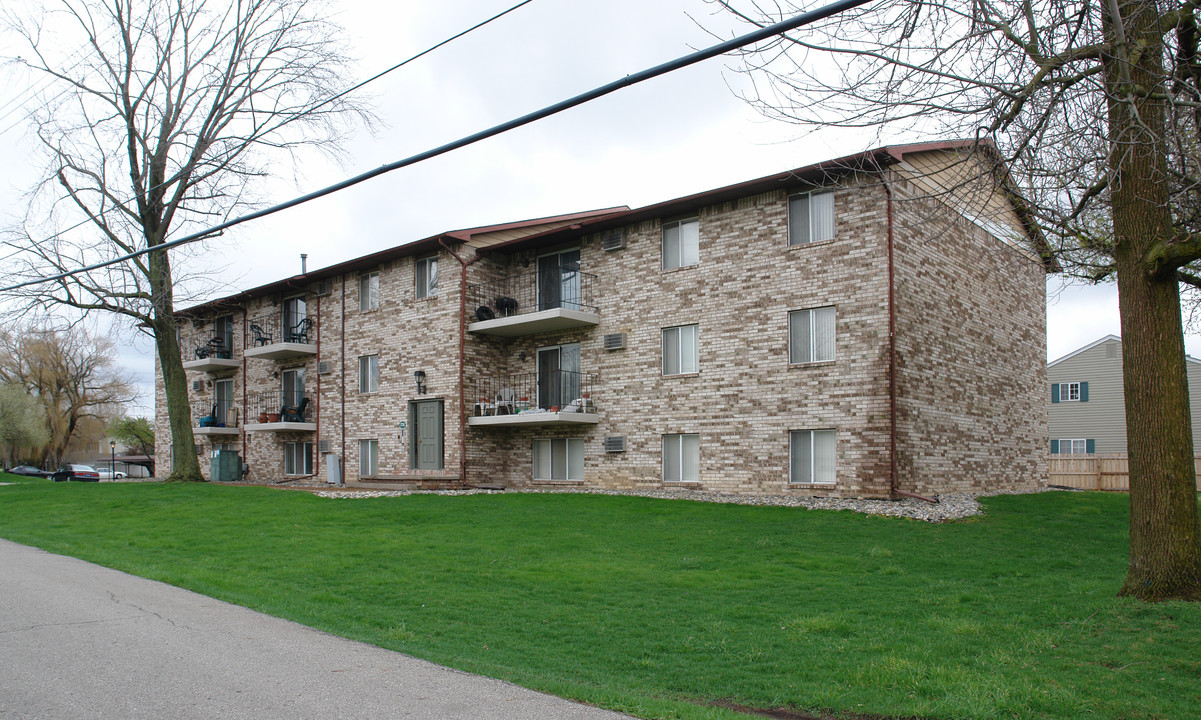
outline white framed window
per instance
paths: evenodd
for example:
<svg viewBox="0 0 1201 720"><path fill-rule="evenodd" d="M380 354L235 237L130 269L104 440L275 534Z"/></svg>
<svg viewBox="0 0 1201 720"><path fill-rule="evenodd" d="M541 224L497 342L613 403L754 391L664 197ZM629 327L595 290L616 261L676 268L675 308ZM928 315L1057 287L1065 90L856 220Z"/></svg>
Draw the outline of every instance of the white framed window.
<svg viewBox="0 0 1201 720"><path fill-rule="evenodd" d="M216 407L215 417L220 425L228 425L230 418L230 410L235 407L234 388L234 381L231 377L230 379L222 379L214 381L214 403Z"/></svg>
<svg viewBox="0 0 1201 720"><path fill-rule="evenodd" d="M584 480L584 442L582 438L552 438L550 439L534 439L533 444L533 480Z"/></svg>
<svg viewBox="0 0 1201 720"><path fill-rule="evenodd" d="M699 482L699 434L666 434L662 436L663 482Z"/></svg>
<svg viewBox="0 0 1201 720"><path fill-rule="evenodd" d="M835 339L836 315L834 306L793 311L789 313L789 360L791 364L831 361L835 359Z"/></svg>
<svg viewBox="0 0 1201 720"><path fill-rule="evenodd" d="M790 482L802 484L833 484L835 480L836 431L831 429L819 430L795 430L790 432Z"/></svg>
<svg viewBox="0 0 1201 720"><path fill-rule="evenodd" d="M360 311L367 311L374 310L379 308L379 272L373 272L360 275L359 282L360 304Z"/></svg>
<svg viewBox="0 0 1201 720"><path fill-rule="evenodd" d="M359 475L362 477L371 477L378 474L378 457L379 453L378 440L374 439L363 439L359 441Z"/></svg>
<svg viewBox="0 0 1201 720"><path fill-rule="evenodd" d="M663 376L695 373L699 372L699 325L687 325L662 329L662 338Z"/></svg>
<svg viewBox="0 0 1201 720"><path fill-rule="evenodd" d="M313 444L309 442L289 442L284 444L284 469L285 475L313 475Z"/></svg>
<svg viewBox="0 0 1201 720"><path fill-rule="evenodd" d="M697 217L663 223L662 248L662 263L663 269L672 269L697 264L699 260L699 223Z"/></svg>
<svg viewBox="0 0 1201 720"><path fill-rule="evenodd" d="M1087 439L1060 439L1058 442L1058 450L1060 454L1084 454L1088 453L1088 443Z"/></svg>
<svg viewBox="0 0 1201 720"><path fill-rule="evenodd" d="M359 393L374 393L379 391L380 383L379 355L369 355L359 357Z"/></svg>
<svg viewBox="0 0 1201 720"><path fill-rule="evenodd" d="M831 190L797 194L789 197L788 209L789 225L789 245L794 246L834 239L834 194Z"/></svg>
<svg viewBox="0 0 1201 720"><path fill-rule="evenodd" d="M282 403L289 406L299 406L305 395L305 368L300 367L283 370L281 374L281 379Z"/></svg>
<svg viewBox="0 0 1201 720"><path fill-rule="evenodd" d="M1059 383L1059 395L1060 401L1079 401L1081 398L1081 387L1079 382Z"/></svg>
<svg viewBox="0 0 1201 720"><path fill-rule="evenodd" d="M417 299L435 296L438 291L438 259L437 255L417 259L415 263L415 295Z"/></svg>

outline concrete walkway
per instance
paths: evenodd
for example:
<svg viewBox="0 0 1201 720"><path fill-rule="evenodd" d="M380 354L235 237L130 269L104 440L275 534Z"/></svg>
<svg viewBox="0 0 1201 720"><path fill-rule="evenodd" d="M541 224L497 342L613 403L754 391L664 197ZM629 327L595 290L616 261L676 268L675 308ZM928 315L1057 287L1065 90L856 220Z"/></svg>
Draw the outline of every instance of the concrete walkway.
<svg viewBox="0 0 1201 720"><path fill-rule="evenodd" d="M187 591L74 559L0 540L0 719L209 719L386 718L499 720L530 719L614 720L628 717L531 691L508 683L456 671L369 645L350 641Z"/></svg>

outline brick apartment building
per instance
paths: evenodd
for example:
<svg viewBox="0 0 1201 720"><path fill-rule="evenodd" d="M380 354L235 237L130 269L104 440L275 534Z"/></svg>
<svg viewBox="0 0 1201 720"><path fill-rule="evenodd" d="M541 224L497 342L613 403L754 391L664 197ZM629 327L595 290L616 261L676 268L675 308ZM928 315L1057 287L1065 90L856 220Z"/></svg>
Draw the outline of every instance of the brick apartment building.
<svg viewBox="0 0 1201 720"><path fill-rule="evenodd" d="M181 344L190 384L197 452L207 477L220 450L223 480L245 459L252 477L428 487L570 485L601 488L683 487L728 492L870 497L1038 487L1046 478L1045 272L1051 268L1015 197L1001 189L990 148L950 142L884 148L637 209L619 208L444 233L181 311ZM157 419L159 437L170 438L160 378ZM157 466L168 469L174 449L163 443Z"/></svg>

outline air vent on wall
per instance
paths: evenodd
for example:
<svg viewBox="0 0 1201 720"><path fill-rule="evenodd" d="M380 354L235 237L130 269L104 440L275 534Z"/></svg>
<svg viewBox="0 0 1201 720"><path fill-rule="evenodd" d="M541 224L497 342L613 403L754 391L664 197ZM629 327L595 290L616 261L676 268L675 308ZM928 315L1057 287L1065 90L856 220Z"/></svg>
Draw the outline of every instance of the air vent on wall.
<svg viewBox="0 0 1201 720"><path fill-rule="evenodd" d="M625 238L624 229L619 228L609 230L605 232L602 238L602 247L604 251L613 251L621 249L625 247L624 238Z"/></svg>
<svg viewBox="0 0 1201 720"><path fill-rule="evenodd" d="M331 444L329 439L319 440L319 447L318 451L321 453L327 453L331 452Z"/></svg>
<svg viewBox="0 0 1201 720"><path fill-rule="evenodd" d="M625 436L608 436L604 438L604 450L609 453L624 452L625 450Z"/></svg>
<svg viewBox="0 0 1201 720"><path fill-rule="evenodd" d="M194 448L195 454L200 455L203 453L203 446L199 444L198 444L194 446Z"/></svg>
<svg viewBox="0 0 1201 720"><path fill-rule="evenodd" d="M625 333L604 334L603 347L606 350L611 350L622 349L626 347L626 337Z"/></svg>
<svg viewBox="0 0 1201 720"><path fill-rule="evenodd" d="M203 380L194 380L192 383L192 389L195 391L202 391L205 386Z"/></svg>
<svg viewBox="0 0 1201 720"><path fill-rule="evenodd" d="M318 364L318 375L329 375L332 371L331 363L328 361L320 361Z"/></svg>

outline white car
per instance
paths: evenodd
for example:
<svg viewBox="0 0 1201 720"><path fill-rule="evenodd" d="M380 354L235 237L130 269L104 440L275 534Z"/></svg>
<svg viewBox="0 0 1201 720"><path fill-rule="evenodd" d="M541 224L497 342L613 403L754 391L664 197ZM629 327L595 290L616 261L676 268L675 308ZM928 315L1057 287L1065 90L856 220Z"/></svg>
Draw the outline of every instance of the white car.
<svg viewBox="0 0 1201 720"><path fill-rule="evenodd" d="M114 473L110 467L98 467L97 470L101 481L109 480L107 481L123 479L127 477L127 473L122 471L117 471Z"/></svg>

